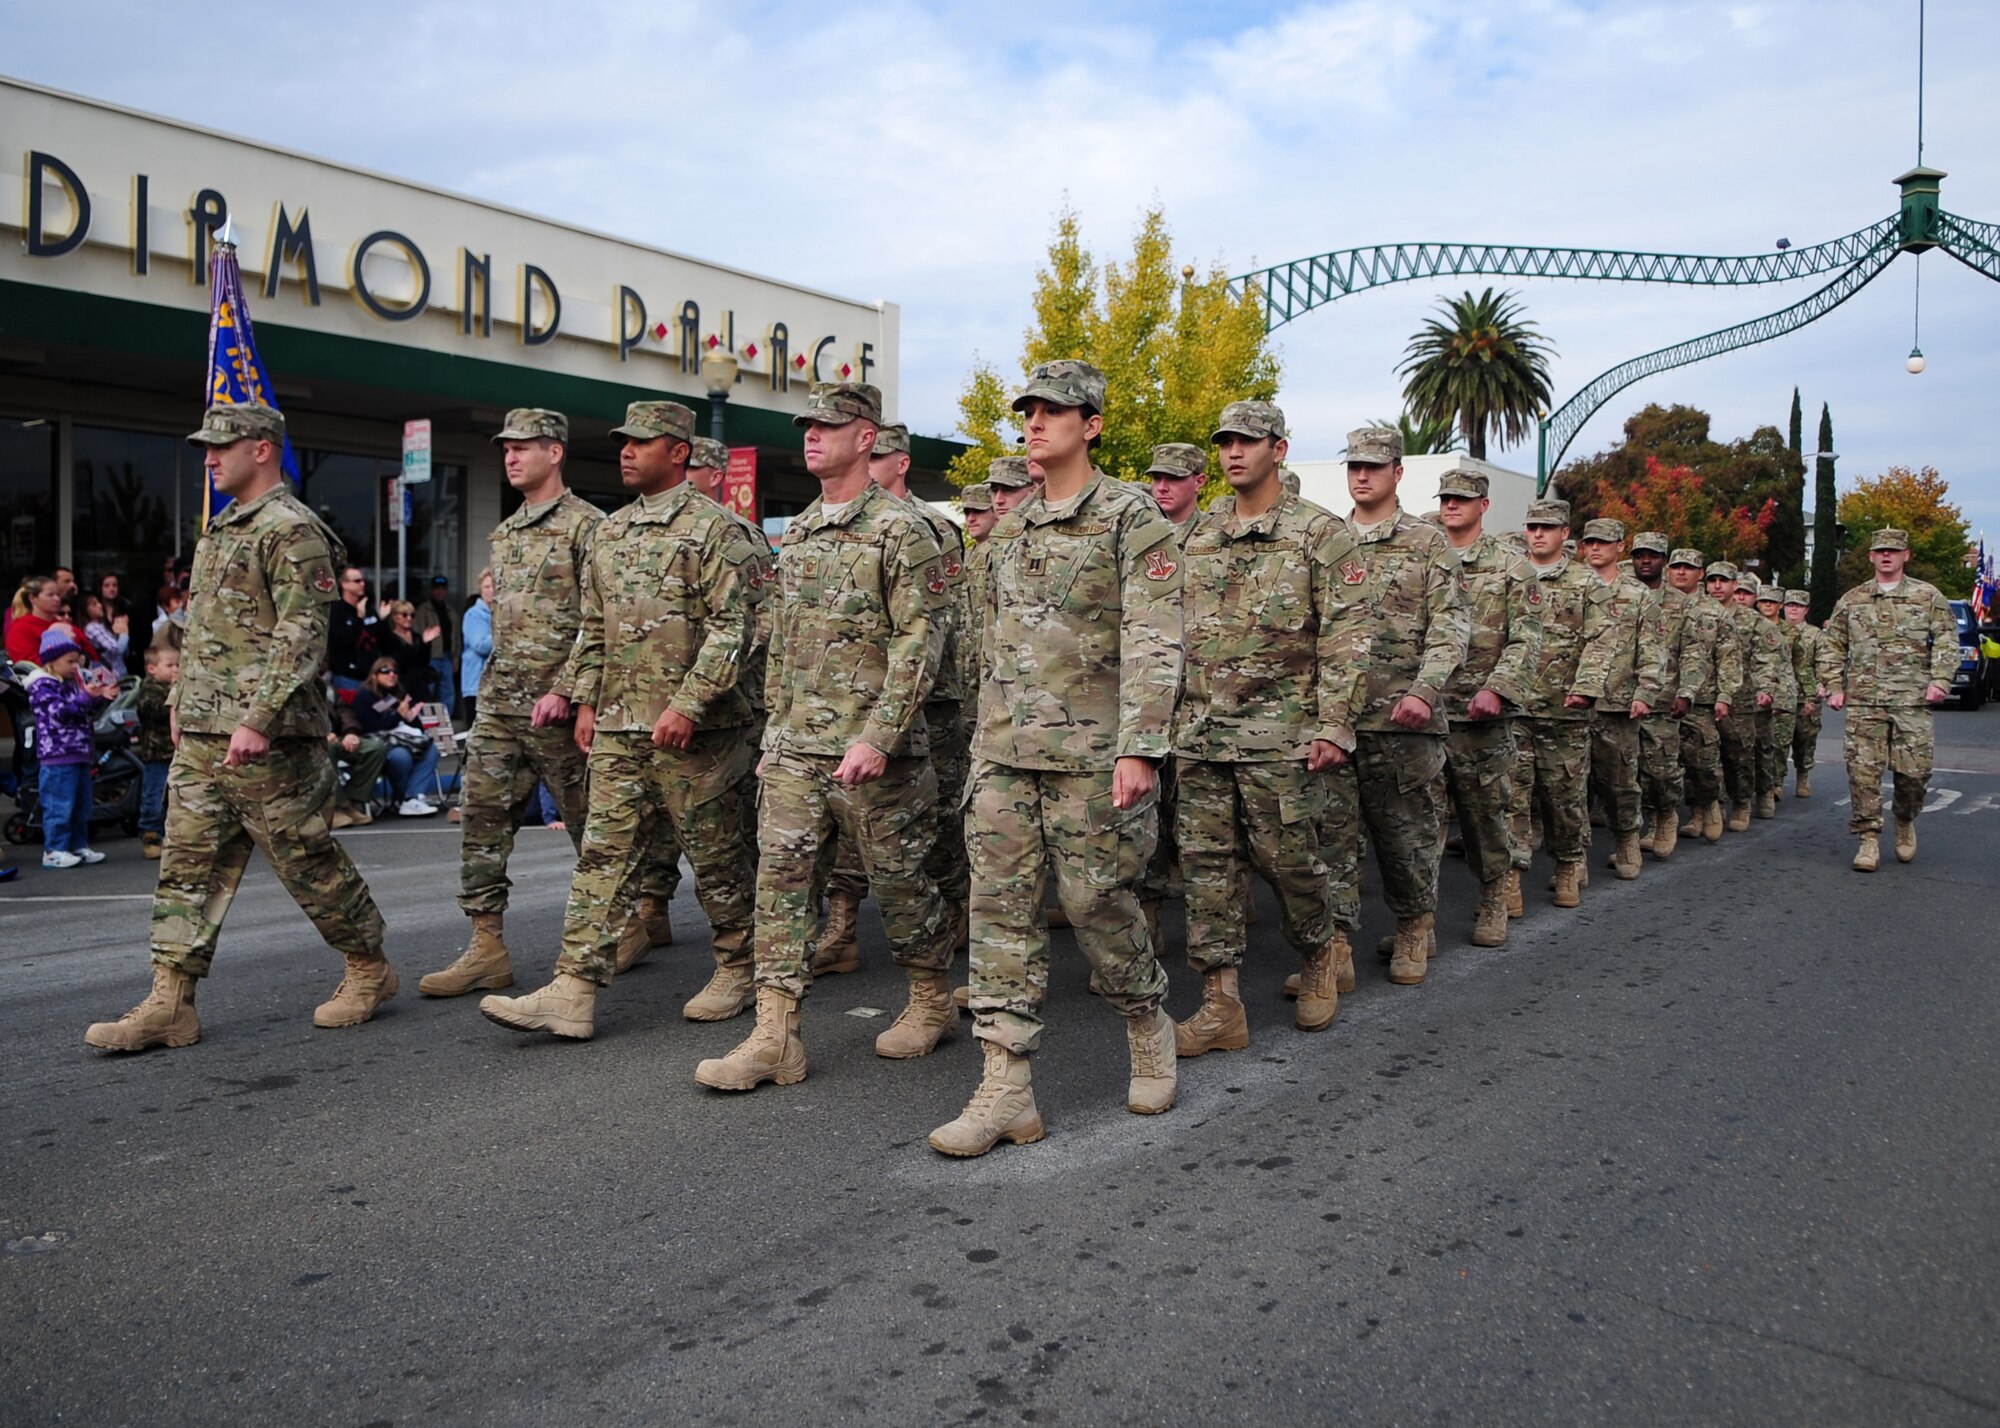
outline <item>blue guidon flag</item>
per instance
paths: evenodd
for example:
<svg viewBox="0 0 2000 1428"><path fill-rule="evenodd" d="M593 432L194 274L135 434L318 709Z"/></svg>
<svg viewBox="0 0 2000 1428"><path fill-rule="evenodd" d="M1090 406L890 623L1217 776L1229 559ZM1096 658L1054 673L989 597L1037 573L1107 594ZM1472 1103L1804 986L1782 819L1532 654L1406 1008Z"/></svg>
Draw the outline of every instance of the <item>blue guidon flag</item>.
<svg viewBox="0 0 2000 1428"><path fill-rule="evenodd" d="M226 223L218 235L211 258L211 324L208 348L208 373L205 406L254 402L279 410L267 371L258 353L233 238L233 224ZM230 497L214 490L205 471L202 527L230 503ZM300 482L300 470L288 436L282 454L282 469L295 487Z"/></svg>

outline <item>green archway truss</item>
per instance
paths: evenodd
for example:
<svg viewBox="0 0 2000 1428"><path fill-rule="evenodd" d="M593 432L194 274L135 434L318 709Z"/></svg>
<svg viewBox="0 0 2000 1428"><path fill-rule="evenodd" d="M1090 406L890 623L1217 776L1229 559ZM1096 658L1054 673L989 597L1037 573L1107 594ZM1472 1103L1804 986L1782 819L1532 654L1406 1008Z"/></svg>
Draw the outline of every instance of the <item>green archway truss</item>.
<svg viewBox="0 0 2000 1428"><path fill-rule="evenodd" d="M1829 242L1753 255L1714 256L1514 245L1407 243L1340 250L1233 277L1232 292L1253 294L1264 307L1267 332L1338 299L1381 286L1451 276L1494 276L1712 286L1752 286L1836 273L1834 279L1800 302L1762 317L1650 352L1604 371L1539 423L1537 490L1544 493L1566 450L1583 425L1617 392L1646 377L1788 334L1824 316L1856 294L1901 254L1940 247L1979 273L2000 282L2000 227L1950 214L1939 207L1940 170L1918 167L1895 180L1903 191L1900 210L1875 224Z"/></svg>

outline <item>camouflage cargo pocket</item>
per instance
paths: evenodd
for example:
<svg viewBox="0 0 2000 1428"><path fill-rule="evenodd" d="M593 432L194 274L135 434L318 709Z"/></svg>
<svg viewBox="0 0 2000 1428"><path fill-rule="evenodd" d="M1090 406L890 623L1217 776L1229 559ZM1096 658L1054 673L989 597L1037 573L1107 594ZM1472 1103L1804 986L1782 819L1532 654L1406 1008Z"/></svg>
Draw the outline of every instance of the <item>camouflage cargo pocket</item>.
<svg viewBox="0 0 2000 1428"><path fill-rule="evenodd" d="M1130 809L1116 809L1110 791L1089 798L1085 805L1085 836L1087 844L1083 860L1087 880L1092 887L1107 889L1134 886L1150 859L1158 838L1158 787Z"/></svg>

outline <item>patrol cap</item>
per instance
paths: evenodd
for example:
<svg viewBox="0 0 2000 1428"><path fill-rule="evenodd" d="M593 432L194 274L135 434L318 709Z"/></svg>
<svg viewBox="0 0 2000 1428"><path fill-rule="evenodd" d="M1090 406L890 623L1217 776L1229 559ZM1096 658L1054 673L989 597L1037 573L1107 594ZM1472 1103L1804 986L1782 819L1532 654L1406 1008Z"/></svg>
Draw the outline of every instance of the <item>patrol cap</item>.
<svg viewBox="0 0 2000 1428"><path fill-rule="evenodd" d="M1871 540L1869 548L1871 552L1878 550L1897 550L1906 551L1910 549L1909 538L1907 532L1894 528L1884 527L1877 531Z"/></svg>
<svg viewBox="0 0 2000 1428"><path fill-rule="evenodd" d="M1026 457L1009 456L994 459L990 462L987 483L990 487L1014 489L1022 489L1033 485L1033 479L1028 472Z"/></svg>
<svg viewBox="0 0 2000 1428"><path fill-rule="evenodd" d="M285 437L285 419L276 409L257 403L214 404L206 410L201 428L186 438L189 443L211 446L226 446L244 438L266 440L282 445Z"/></svg>
<svg viewBox="0 0 2000 1428"><path fill-rule="evenodd" d="M1623 540L1625 529L1622 522L1612 518L1596 518L1586 522L1581 539L1591 541L1618 542Z"/></svg>
<svg viewBox="0 0 2000 1428"><path fill-rule="evenodd" d="M909 430L906 425L898 423L878 426L878 434L871 456L885 456L895 454L909 455L911 451Z"/></svg>
<svg viewBox="0 0 2000 1428"><path fill-rule="evenodd" d="M1523 522L1524 526L1569 526L1571 518L1570 506L1566 500L1551 498L1543 498L1530 502Z"/></svg>
<svg viewBox="0 0 2000 1428"><path fill-rule="evenodd" d="M1668 537L1663 533L1655 531L1641 532L1634 537L1630 549L1635 554L1644 551L1655 553L1664 556L1668 555L1670 548Z"/></svg>
<svg viewBox="0 0 2000 1428"><path fill-rule="evenodd" d="M1366 427L1350 431L1344 459L1350 463L1373 464L1380 465L1401 462L1404 453L1402 433L1397 429L1388 427Z"/></svg>
<svg viewBox="0 0 2000 1428"><path fill-rule="evenodd" d="M807 409L792 419L795 426L817 425L840 426L859 420L867 421L879 429L882 424L882 403L880 390L873 384L857 382L813 383L808 396Z"/></svg>
<svg viewBox="0 0 2000 1428"><path fill-rule="evenodd" d="M703 437L694 439L689 467L700 469L727 469L729 456L728 448L722 441Z"/></svg>
<svg viewBox="0 0 2000 1428"><path fill-rule="evenodd" d="M980 482L968 486L963 489L960 500L962 509L967 512L980 511L992 511L994 507L992 488L988 482Z"/></svg>
<svg viewBox="0 0 2000 1428"><path fill-rule="evenodd" d="M1470 465L1453 465L1445 469L1439 477L1438 492L1440 498L1447 496L1475 499L1488 498L1490 486L1489 479L1485 473Z"/></svg>
<svg viewBox="0 0 2000 1428"><path fill-rule="evenodd" d="M1256 439L1267 437L1277 440L1289 439L1283 412L1275 404L1254 400L1233 402L1225 407L1210 440L1219 442L1222 436L1231 433Z"/></svg>
<svg viewBox="0 0 2000 1428"><path fill-rule="evenodd" d="M674 401L641 401L628 404L625 424L612 428L612 434L648 441L665 437L693 443L695 428L695 414L687 407Z"/></svg>
<svg viewBox="0 0 2000 1428"><path fill-rule="evenodd" d="M1762 588L1761 583L1755 574L1745 571L1738 574L1735 582L1738 590L1758 594Z"/></svg>
<svg viewBox="0 0 2000 1428"><path fill-rule="evenodd" d="M1677 548L1672 551L1669 561L1670 566L1688 566L1700 570L1705 564L1703 553L1696 548Z"/></svg>
<svg viewBox="0 0 2000 1428"><path fill-rule="evenodd" d="M1803 589L1789 589L1784 592L1784 605L1791 606L1809 607L1811 602L1810 592Z"/></svg>
<svg viewBox="0 0 2000 1428"><path fill-rule="evenodd" d="M568 423L564 414L550 409L528 408L516 408L507 413L502 429L491 438L496 445L511 440L549 439L568 443Z"/></svg>
<svg viewBox="0 0 2000 1428"><path fill-rule="evenodd" d="M1733 581L1737 579L1738 573L1737 567L1733 563L1722 560L1718 560L1709 564L1705 569L1705 579L1723 578Z"/></svg>
<svg viewBox="0 0 2000 1428"><path fill-rule="evenodd" d="M1166 443L1153 447L1151 463L1147 469L1147 475L1162 475L1175 478L1201 478L1205 473L1205 456L1200 448L1188 443Z"/></svg>
<svg viewBox="0 0 2000 1428"><path fill-rule="evenodd" d="M1761 585L1756 592L1757 603L1768 603L1781 605L1784 601L1784 591L1778 585Z"/></svg>
<svg viewBox="0 0 2000 1428"><path fill-rule="evenodd" d="M1064 407L1084 407L1098 413L1103 412L1106 386L1104 374L1098 368L1081 360L1063 359L1037 365L1030 373L1025 387L1011 404L1012 410L1021 411L1032 401L1039 399Z"/></svg>

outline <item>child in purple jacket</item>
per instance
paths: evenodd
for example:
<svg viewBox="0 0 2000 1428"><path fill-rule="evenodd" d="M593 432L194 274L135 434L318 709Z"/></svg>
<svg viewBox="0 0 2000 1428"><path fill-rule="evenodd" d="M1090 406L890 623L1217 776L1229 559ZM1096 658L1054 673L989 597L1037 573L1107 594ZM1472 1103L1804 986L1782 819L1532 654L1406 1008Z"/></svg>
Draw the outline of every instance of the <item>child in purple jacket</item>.
<svg viewBox="0 0 2000 1428"><path fill-rule="evenodd" d="M116 692L115 686L86 686L80 671L83 654L68 626L57 625L44 632L39 647L41 669L28 677L28 692L35 716L36 755L39 765L39 791L45 835L44 869L65 869L103 861L105 856L88 847L88 824L92 806L93 724L97 712Z"/></svg>

